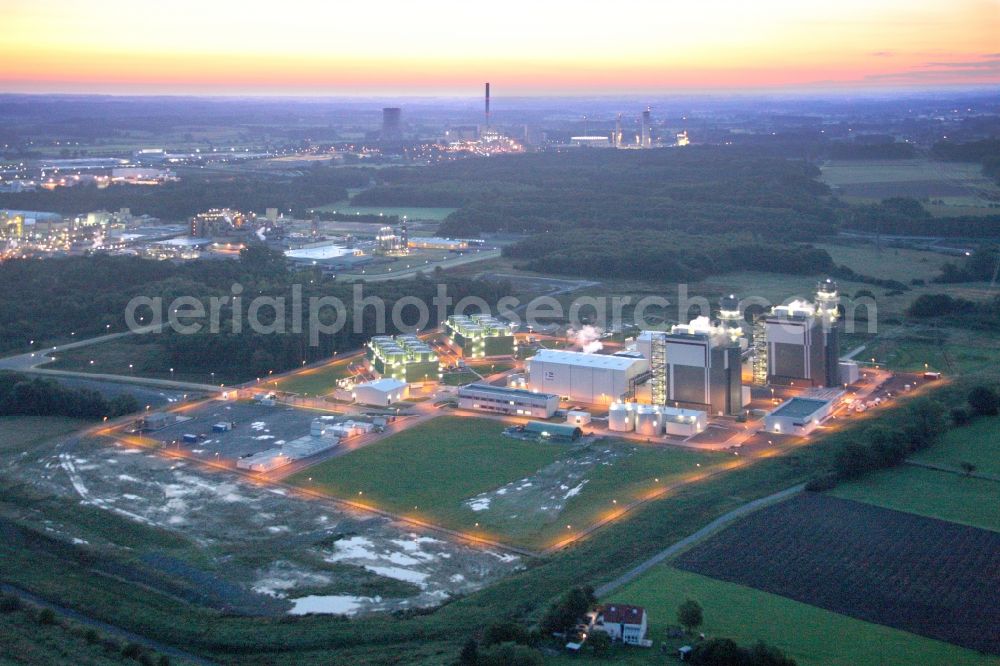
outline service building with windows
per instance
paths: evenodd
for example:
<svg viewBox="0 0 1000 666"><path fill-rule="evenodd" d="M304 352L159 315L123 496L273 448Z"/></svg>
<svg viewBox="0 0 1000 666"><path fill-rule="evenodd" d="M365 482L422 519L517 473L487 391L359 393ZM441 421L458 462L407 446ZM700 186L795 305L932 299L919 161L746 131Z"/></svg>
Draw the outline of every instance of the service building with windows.
<svg viewBox="0 0 1000 666"><path fill-rule="evenodd" d="M485 384L471 384L458 389L459 407L463 409L472 409L508 415L527 416L535 418L551 418L559 407L559 398L556 394L538 393L521 389L509 388Z"/></svg>

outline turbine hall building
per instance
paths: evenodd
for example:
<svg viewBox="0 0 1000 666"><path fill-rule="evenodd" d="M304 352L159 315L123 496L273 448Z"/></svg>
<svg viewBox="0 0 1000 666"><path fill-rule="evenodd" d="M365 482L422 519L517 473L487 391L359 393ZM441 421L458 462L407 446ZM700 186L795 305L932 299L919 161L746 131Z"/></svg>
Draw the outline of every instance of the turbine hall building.
<svg viewBox="0 0 1000 666"><path fill-rule="evenodd" d="M839 350L838 296L836 283L828 279L818 284L815 303L799 300L775 307L760 319L762 324L756 328L764 335L764 345L755 345L758 357L754 361L766 369L768 384L834 387L840 385Z"/></svg>
<svg viewBox="0 0 1000 666"><path fill-rule="evenodd" d="M670 331L647 331L640 335L636 348L650 359L651 402L655 405L669 405L716 414L737 415L743 411L744 403L740 338L742 334L740 327L713 326L708 317L698 317L686 325L674 325Z"/></svg>
<svg viewBox="0 0 1000 666"><path fill-rule="evenodd" d="M649 364L647 360L638 356L603 355L569 351L542 349L527 362L528 388L533 391L551 393L588 404L610 404L620 399L634 389L634 381L648 370Z"/></svg>
<svg viewBox="0 0 1000 666"><path fill-rule="evenodd" d="M472 315L452 315L445 321L445 331L451 345L461 350L462 356L468 358L478 358L494 356L509 356L517 353L517 345L512 325L485 314L474 314Z"/></svg>
<svg viewBox="0 0 1000 666"><path fill-rule="evenodd" d="M414 335L374 336L366 346L366 357L373 371L382 377L386 377L409 383L439 381L441 377L441 370L439 357L427 344Z"/></svg>

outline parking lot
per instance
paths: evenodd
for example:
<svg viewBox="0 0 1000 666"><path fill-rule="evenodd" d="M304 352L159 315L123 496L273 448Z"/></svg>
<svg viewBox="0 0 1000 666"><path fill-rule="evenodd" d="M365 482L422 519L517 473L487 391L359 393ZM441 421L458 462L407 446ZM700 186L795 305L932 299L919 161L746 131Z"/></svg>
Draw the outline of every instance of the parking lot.
<svg viewBox="0 0 1000 666"><path fill-rule="evenodd" d="M280 405L270 406L246 402L208 401L190 409L177 414L178 421L158 430L143 432L141 437L155 439L170 448L176 448L202 458L233 462L239 458L254 454L309 435L311 422L318 417L331 423L346 418ZM232 423L231 430L215 433L213 426L221 423ZM199 439L194 442L185 442L185 435L194 435Z"/></svg>

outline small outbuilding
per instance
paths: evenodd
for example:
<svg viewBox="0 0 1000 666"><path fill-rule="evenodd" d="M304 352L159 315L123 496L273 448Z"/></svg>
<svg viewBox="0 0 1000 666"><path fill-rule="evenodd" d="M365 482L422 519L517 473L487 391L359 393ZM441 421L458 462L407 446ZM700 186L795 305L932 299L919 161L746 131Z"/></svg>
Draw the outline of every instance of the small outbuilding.
<svg viewBox="0 0 1000 666"><path fill-rule="evenodd" d="M524 432L535 434L542 438L554 441L577 441L582 435L582 431L580 427L571 424L549 423L537 421L531 421L524 425Z"/></svg>

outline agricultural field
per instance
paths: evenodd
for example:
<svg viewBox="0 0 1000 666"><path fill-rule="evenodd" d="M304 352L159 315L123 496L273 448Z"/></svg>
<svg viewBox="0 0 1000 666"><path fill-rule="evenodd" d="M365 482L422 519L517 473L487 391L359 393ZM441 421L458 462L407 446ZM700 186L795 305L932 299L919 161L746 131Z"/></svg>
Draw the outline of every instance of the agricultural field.
<svg viewBox="0 0 1000 666"><path fill-rule="evenodd" d="M951 429L932 447L917 453L910 458L921 462L945 465L958 469L963 462L974 464L979 472L1000 477L1000 417L978 419L965 427ZM1000 494L1000 484L996 490Z"/></svg>
<svg viewBox="0 0 1000 666"><path fill-rule="evenodd" d="M984 208L1000 199L1000 187L982 174L980 163L942 162L918 159L914 160L870 161L830 161L821 167L821 180L833 188L835 192L851 201L874 201L898 196L941 201L947 206Z"/></svg>
<svg viewBox="0 0 1000 666"><path fill-rule="evenodd" d="M361 358L357 357L326 364L318 367L297 372L284 378L268 382L268 387L283 391L302 395L319 396L334 392L337 380L350 376L351 372L349 365L361 363Z"/></svg>
<svg viewBox="0 0 1000 666"><path fill-rule="evenodd" d="M850 617L770 593L688 572L663 563L601 601L643 605L649 614L649 636L658 646L662 640L672 649L689 643L691 639L668 639L667 629L676 625L676 610L687 599L697 600L704 609L704 624L698 629L710 636L728 637L746 646L761 640L778 647L801 666L884 666L888 664L919 664L923 666L984 666L997 664L995 659L961 647ZM670 658L666 660L657 647L646 649L617 647L612 654L612 663L634 665L673 663ZM553 660L559 664L585 663L602 664L610 660L581 655Z"/></svg>
<svg viewBox="0 0 1000 666"><path fill-rule="evenodd" d="M324 490L334 496L358 499L391 511L520 546L543 548L604 518L626 503L637 500L665 485L712 470L712 465L730 461L728 456L670 448L649 449L611 439L576 445L517 440L502 435L503 422L473 417L439 417L357 451L314 466L290 478L290 482Z"/></svg>
<svg viewBox="0 0 1000 666"><path fill-rule="evenodd" d="M966 478L959 474L911 466L903 466L877 472L861 479L840 484L830 493L835 497L869 503L878 506L1000 532L1000 513L996 510L1000 499L1000 482L976 478Z"/></svg>
<svg viewBox="0 0 1000 666"><path fill-rule="evenodd" d="M996 587L995 573L1000 565L1000 533L984 530L818 494L806 493L777 505L764 508L685 552L673 564L679 569L751 587L856 618L885 625L976 650L1000 654L1000 638L994 630L1000 623L1000 588Z"/></svg>

